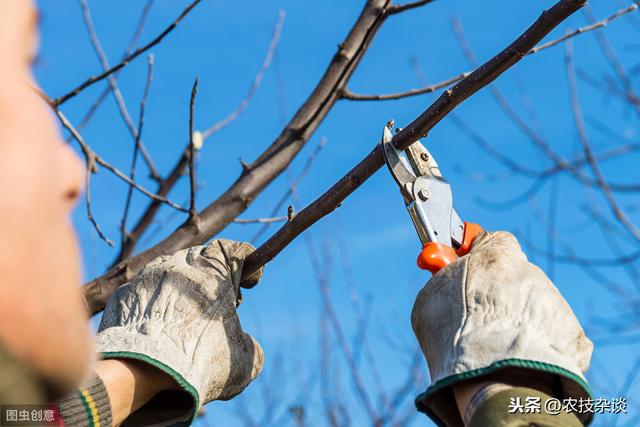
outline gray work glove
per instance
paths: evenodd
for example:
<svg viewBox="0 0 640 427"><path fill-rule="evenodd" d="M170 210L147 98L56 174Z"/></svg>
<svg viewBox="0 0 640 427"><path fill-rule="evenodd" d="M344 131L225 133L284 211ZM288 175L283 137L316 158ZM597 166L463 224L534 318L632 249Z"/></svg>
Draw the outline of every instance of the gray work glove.
<svg viewBox="0 0 640 427"><path fill-rule="evenodd" d="M244 259L253 249L249 244L217 239L207 246L197 246L179 251L172 255L159 257L150 263L129 283L119 288L106 305L96 339L96 348L106 358L130 358L146 362L169 374L178 384L182 390L191 396L192 402L181 406L182 415L173 420L191 421L203 404L213 400L227 400L239 394L261 371L263 364L263 353L260 344L242 330L236 310L239 299L239 286ZM163 402L161 410L171 413L166 406L172 403ZM146 408L150 413L154 408Z"/></svg>
<svg viewBox="0 0 640 427"><path fill-rule="evenodd" d="M590 391L583 374L589 367L593 345L587 337L569 305L541 269L529 262L514 236L505 232L481 233L475 240L469 254L460 258L435 274L417 296L412 313L412 327L427 360L432 383L426 391L416 398L416 406L440 425L462 425L452 390L452 385L480 378L490 374L505 383L516 377L530 378L532 382L544 375L552 378L560 399L571 397L576 399L590 397ZM582 421L589 423L589 414L584 414Z"/></svg>

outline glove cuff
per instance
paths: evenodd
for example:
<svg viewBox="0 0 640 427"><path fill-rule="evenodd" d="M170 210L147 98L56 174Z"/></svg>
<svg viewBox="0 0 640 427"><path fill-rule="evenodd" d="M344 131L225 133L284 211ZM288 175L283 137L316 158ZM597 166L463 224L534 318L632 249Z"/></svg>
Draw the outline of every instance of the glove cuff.
<svg viewBox="0 0 640 427"><path fill-rule="evenodd" d="M182 422L187 420L190 424L197 415L201 405L201 397L197 387L188 378L188 371L185 371L188 358L179 349L175 342L161 335L152 337L130 331L125 327L112 327L98 333L96 340L96 348L104 359L134 359L146 363L155 367L173 378L182 390L189 395L192 402L191 410L182 412L166 410L171 414L173 421ZM148 403L137 411L144 411L146 406L152 406L153 399ZM180 403L179 407L181 411L184 404L183 399L178 399ZM170 348L175 350L170 352L165 350Z"/></svg>
<svg viewBox="0 0 640 427"><path fill-rule="evenodd" d="M585 399L592 398L592 393L585 379L580 375L559 366L543 362L523 359L512 358L497 361L485 367L455 374L445 377L433 383L422 393L415 398L415 403L417 410L424 413L439 426L456 425L462 425L462 420L458 412L452 386L454 384L480 378L508 368L515 368L525 371L529 371L534 379L537 371L552 374L557 377L560 387L558 391L561 395L555 396L561 400L566 398ZM578 413L577 415L584 425L588 425L593 420L593 413Z"/></svg>
<svg viewBox="0 0 640 427"><path fill-rule="evenodd" d="M168 366L163 363L144 354L126 351L118 352L102 352L103 359L133 359L144 362L153 366L172 377L178 384L182 390L190 396L193 402L192 409L182 414L173 416L169 419L161 420L172 424L183 425L191 425L200 410L200 402L197 390L178 373ZM146 411L155 412L156 410L150 406L152 406L153 399L135 412L139 414Z"/></svg>

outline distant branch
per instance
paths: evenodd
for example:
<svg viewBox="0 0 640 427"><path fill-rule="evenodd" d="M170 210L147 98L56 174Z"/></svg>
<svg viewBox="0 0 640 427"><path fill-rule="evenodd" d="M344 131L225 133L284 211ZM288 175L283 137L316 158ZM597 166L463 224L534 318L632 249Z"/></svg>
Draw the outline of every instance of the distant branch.
<svg viewBox="0 0 640 427"><path fill-rule="evenodd" d="M203 133L200 133L202 143L206 138L211 136L231 123L247 108L251 100L263 81L263 77L270 65L278 44L284 23L285 13L281 11L276 22L271 40L260 69L255 76L252 84L246 96L240 103L239 107L225 118L213 125ZM152 200L146 208L129 235L128 241L121 249L117 259L118 262L125 259L132 253L140 238L150 225L161 206L158 202ZM188 164L191 143L184 150L170 173L165 178L160 181L157 193L162 196L167 196L173 187L179 180ZM198 150L203 148L199 145Z"/></svg>
<svg viewBox="0 0 640 427"><path fill-rule="evenodd" d="M321 150L323 149L326 143L326 139L323 136L315 149L309 156L302 170L289 186L283 195L275 204L271 212L271 216L275 216L279 212L280 212L286 202L296 191L298 186L307 174ZM268 222L258 230L258 232L252 237L251 242L256 242L266 231L273 222ZM237 223L237 220L233 221Z"/></svg>
<svg viewBox="0 0 640 427"><path fill-rule="evenodd" d="M201 0L195 0L190 3L172 23L154 39L147 44L137 49L121 61L121 62L100 74L89 78L85 81L69 92L57 98L52 101L53 106L57 107L71 98L77 95L88 87L125 67L130 62L144 52L161 42L186 16Z"/></svg>
<svg viewBox="0 0 640 427"><path fill-rule="evenodd" d="M124 59L130 54L141 35L151 8L155 0L147 0L139 18L133 34L122 57ZM111 91L111 89L108 85L100 94L89 108L80 122L75 128L80 132L89 122L95 113L107 97ZM116 78L122 70L118 70L120 71L113 73L112 77ZM73 135L69 135L66 142L69 142L73 139Z"/></svg>
<svg viewBox="0 0 640 427"><path fill-rule="evenodd" d="M396 14L431 3L431 2L435 0L419 0L421 1L416 1L398 5L392 5L387 8L387 14L390 15Z"/></svg>
<svg viewBox="0 0 640 427"><path fill-rule="evenodd" d="M578 135L579 140L586 158L596 180L597 184L605 198L615 218L623 225L636 240L640 241L640 231L627 216L620 207L594 156L589 141L577 93L577 88L575 70L573 62L573 52L571 43L566 41L565 58L569 90L571 101L571 106Z"/></svg>
<svg viewBox="0 0 640 427"><path fill-rule="evenodd" d="M148 152L138 135L138 132L130 115L114 74L107 77L109 87L116 101L120 114L137 146L149 168L151 175L154 179L158 179L158 173ZM83 19L92 45L100 61L102 67L105 71L109 69L109 63L100 42L95 29L91 15L88 0L80 0L80 4L83 14Z"/></svg>
<svg viewBox="0 0 640 427"><path fill-rule="evenodd" d="M138 154L140 147L139 143L142 135L145 113L145 109L149 93L151 82L153 78L153 68L154 58L152 53L148 57L148 69L146 82L142 98L140 102L138 126L136 133L136 138L134 146L134 150L129 178L134 183L136 168ZM133 193L133 186L129 185L126 199L125 206L120 228L121 230L121 245L124 245L128 239L126 225L127 220Z"/></svg>
<svg viewBox="0 0 640 427"><path fill-rule="evenodd" d="M471 72L465 72L438 83L421 88L412 89L407 91L384 94L359 94L351 92L348 88L343 90L342 97L349 100L362 101L395 100L433 92L457 82L467 77ZM602 20L592 24L570 32L561 37L549 42L534 47L528 51L525 55L531 55L556 45L568 39L603 27L618 18L638 9L638 5L634 4L627 7Z"/></svg>
<svg viewBox="0 0 640 427"><path fill-rule="evenodd" d="M489 155L515 172L535 178L546 178L557 171L565 171L584 185L597 186L597 182L581 172L577 167L587 163L587 159L577 162L568 162L555 151L542 133L533 129L528 120L521 116L497 87L492 84L487 87L500 108L517 129L523 133L555 166L541 174L518 164L506 156L499 150L493 147L460 119L456 115L452 115L451 119L458 128L465 133ZM460 46L465 57L471 66L477 66L477 58L466 38L460 20L454 17L452 21L453 31L457 41ZM611 183L610 187L613 191L628 192L640 191L640 185L636 184L616 183ZM625 149L613 149L614 153L626 154L629 147ZM605 155L610 159L611 152Z"/></svg>
<svg viewBox="0 0 640 427"><path fill-rule="evenodd" d="M592 31L604 27L614 20L638 9L638 5L634 3L627 7L619 10L610 16L587 26L565 33L565 35L552 41L539 45L530 51L529 54L533 54L563 42L577 35Z"/></svg>
<svg viewBox="0 0 640 427"><path fill-rule="evenodd" d="M261 66L258 72L255 76L252 84L244 99L243 98L236 110L231 113L226 117L213 125L202 133L205 140L215 133L221 130L240 116L248 106L251 100L259 88L263 80L265 73L269 69L279 43L286 15L284 10L280 10L278 14L278 18L274 28L272 37L268 49Z"/></svg>
<svg viewBox="0 0 640 427"><path fill-rule="evenodd" d="M91 156L87 158L87 163L85 171L85 203L87 214L88 219L93 226L98 235L107 245L112 247L115 246L115 243L105 235L94 216L93 215L91 205L92 204L91 197L91 176L95 171L95 156Z"/></svg>
<svg viewBox="0 0 640 427"><path fill-rule="evenodd" d="M68 120L64 114L59 109L54 109L54 111L61 123L74 137L80 146L82 152L83 152L88 165L91 158L93 157L95 163L104 167L126 183L132 186L143 194L152 199L165 204L179 211L188 212L188 210L177 204L165 198L153 193L136 183L114 166L107 162L94 152L86 143L82 137Z"/></svg>
<svg viewBox="0 0 640 427"><path fill-rule="evenodd" d="M336 54L310 96L305 101L272 144L253 162L247 165L238 179L218 198L198 213L200 220L196 228L187 221L167 237L152 247L115 265L103 275L95 279L85 286L84 293L90 311L94 313L102 309L107 300L116 288L127 281L150 261L162 254L172 253L179 249L203 243L224 228L243 212L260 193L268 185L290 164L332 108L372 41L386 17L385 8L390 4L390 0L369 0L346 38L339 46Z"/></svg>
<svg viewBox="0 0 640 427"><path fill-rule="evenodd" d="M255 218L253 219L241 219L237 218L233 220L234 223L241 224L269 224L279 222L283 222L288 220L288 216L280 216L278 217Z"/></svg>

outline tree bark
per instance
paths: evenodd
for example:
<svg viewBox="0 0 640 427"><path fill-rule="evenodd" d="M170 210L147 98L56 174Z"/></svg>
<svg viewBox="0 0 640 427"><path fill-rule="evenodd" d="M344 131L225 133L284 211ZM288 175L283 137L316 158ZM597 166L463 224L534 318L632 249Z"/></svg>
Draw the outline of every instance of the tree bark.
<svg viewBox="0 0 640 427"><path fill-rule="evenodd" d="M183 248L203 243L215 235L248 207L255 197L285 169L301 149L340 97L342 91L386 16L385 10L391 0L369 0L346 38L339 46L338 50L312 94L299 109L274 142L252 163L245 168L240 176L224 194L196 215L191 221L187 221L165 239L146 251L118 263L104 274L88 283L84 288L84 296L90 313L96 313L103 309L108 299L119 286L127 282L145 265L158 256L172 253Z"/></svg>
<svg viewBox="0 0 640 427"><path fill-rule="evenodd" d="M586 0L560 0L551 8L543 12L537 20L509 46L474 71L454 86L447 90L416 119L394 136L393 142L398 149L404 149L420 138L427 136L428 132L450 112L469 97L490 83L521 59L554 28L586 3ZM385 163L379 143L367 156L321 196L300 212L246 259L243 272L243 278L247 278L273 258L307 228L334 210L355 190ZM243 287L252 287L252 283L243 283Z"/></svg>

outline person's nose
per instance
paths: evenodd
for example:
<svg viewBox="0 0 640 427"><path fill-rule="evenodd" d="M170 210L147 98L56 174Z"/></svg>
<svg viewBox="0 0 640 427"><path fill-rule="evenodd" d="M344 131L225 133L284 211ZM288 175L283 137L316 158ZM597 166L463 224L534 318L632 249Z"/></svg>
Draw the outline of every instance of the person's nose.
<svg viewBox="0 0 640 427"><path fill-rule="evenodd" d="M72 149L66 144L61 142L59 151L59 161L62 181L61 184L63 202L68 210L72 209L82 193L84 185L85 169L84 163Z"/></svg>

